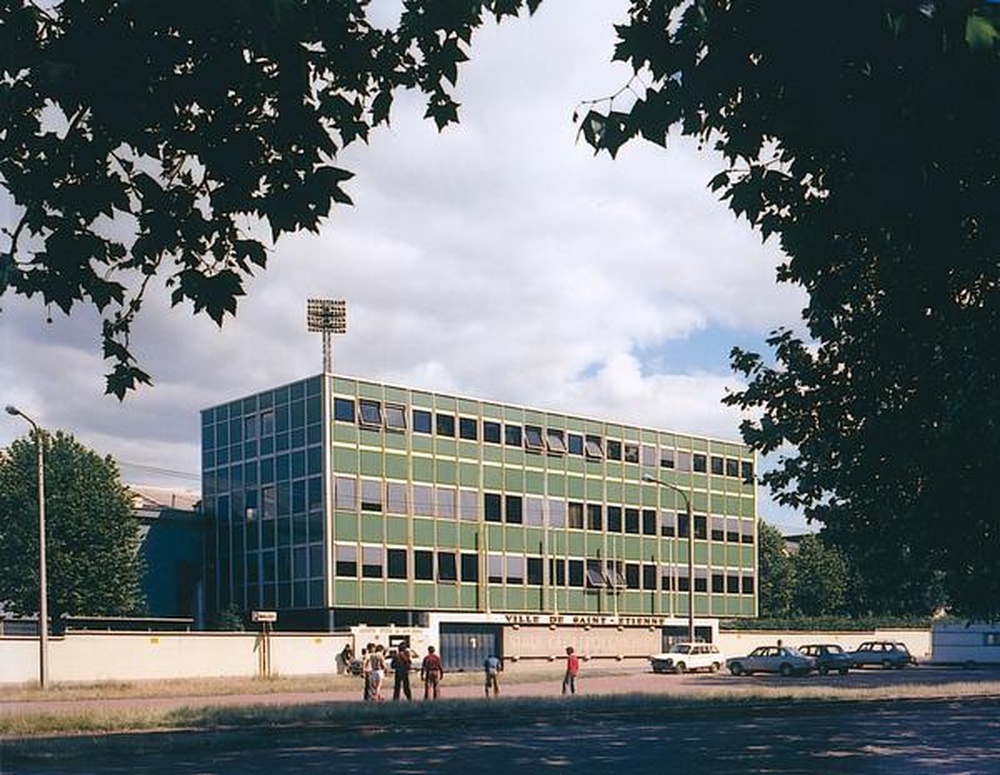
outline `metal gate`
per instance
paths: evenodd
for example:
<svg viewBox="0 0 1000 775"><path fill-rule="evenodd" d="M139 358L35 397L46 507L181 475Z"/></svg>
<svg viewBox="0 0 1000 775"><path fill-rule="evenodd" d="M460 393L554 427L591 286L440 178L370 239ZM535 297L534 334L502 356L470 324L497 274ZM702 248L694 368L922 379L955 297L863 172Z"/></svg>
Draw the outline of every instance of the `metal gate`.
<svg viewBox="0 0 1000 775"><path fill-rule="evenodd" d="M503 658L502 626L485 624L441 623L440 628L440 646L442 662L446 671L480 670L486 658L492 654Z"/></svg>

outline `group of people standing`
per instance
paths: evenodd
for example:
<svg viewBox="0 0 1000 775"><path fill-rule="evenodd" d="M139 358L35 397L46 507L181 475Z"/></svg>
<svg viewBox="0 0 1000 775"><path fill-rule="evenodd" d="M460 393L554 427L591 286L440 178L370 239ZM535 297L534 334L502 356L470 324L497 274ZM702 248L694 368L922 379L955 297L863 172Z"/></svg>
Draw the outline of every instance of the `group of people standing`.
<svg viewBox="0 0 1000 775"><path fill-rule="evenodd" d="M362 676L364 680L363 697L365 701L383 701L382 686L389 669L394 672L393 702L405 697L408 701L412 701L412 690L410 684L410 675L416 655L405 642L387 654L384 645L368 643L356 660L349 643L340 654L345 670ZM440 682L445 672L440 657L433 646L428 646L427 653L421 662L420 677L424 685L424 700L440 698ZM503 669L502 660L493 653L484 660L485 688L485 697L499 697L499 674ZM575 694L580 662L572 646L566 646L566 665L562 683L562 694Z"/></svg>
<svg viewBox="0 0 1000 775"><path fill-rule="evenodd" d="M342 650L341 659L347 669L363 676L363 700L379 702L385 700L381 689L390 668L394 674L393 701L398 701L403 697L412 702L412 691L410 683L410 675L416 655L405 642L388 653L382 644L368 643L356 660L349 644ZM433 646L428 646L428 652L421 662L420 677L424 684L424 699L438 699L440 692L440 684L444 671L441 661Z"/></svg>

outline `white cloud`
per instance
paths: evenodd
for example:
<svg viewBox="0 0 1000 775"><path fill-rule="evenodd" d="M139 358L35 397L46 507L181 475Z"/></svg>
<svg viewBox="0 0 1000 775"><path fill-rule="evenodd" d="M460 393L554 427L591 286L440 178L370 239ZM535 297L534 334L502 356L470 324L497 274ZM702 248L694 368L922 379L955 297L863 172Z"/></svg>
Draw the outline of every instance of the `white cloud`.
<svg viewBox="0 0 1000 775"><path fill-rule="evenodd" d="M351 375L735 439L740 415L718 403L726 389L738 385L725 360L693 370L640 355L721 327L762 341L773 326L795 323L804 300L800 292L774 285L774 267L780 257L717 201L705 186L722 163L675 138L668 150L633 142L615 160L595 157L576 137L570 115L581 99L614 92L628 77L627 68L608 64L614 40L612 25L628 9L625 1L548 0L535 18L483 29L475 38L472 59L459 78L462 124L438 134L413 95L399 95L391 129L376 130L369 146L351 148L340 161L358 174L347 186L357 206L337 209L318 235L299 235L279 243L266 273L253 280L238 315L222 329L160 299L148 303L132 342L157 383L119 404L103 394L97 321L89 314L43 326L44 314L36 304L3 299L0 375L5 395L50 427L63 427L100 450L148 467L198 471L198 410L206 406L321 370L320 338L305 332L303 307L308 296L347 298L349 332L335 341L335 368ZM0 445L23 430L6 421L0 424ZM125 474L139 480L143 468Z"/></svg>

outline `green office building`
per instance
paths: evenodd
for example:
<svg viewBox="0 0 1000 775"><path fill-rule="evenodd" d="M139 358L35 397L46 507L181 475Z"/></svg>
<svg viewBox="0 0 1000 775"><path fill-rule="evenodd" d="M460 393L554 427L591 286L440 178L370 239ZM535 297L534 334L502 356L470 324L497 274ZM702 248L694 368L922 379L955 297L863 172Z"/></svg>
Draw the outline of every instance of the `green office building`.
<svg viewBox="0 0 1000 775"><path fill-rule="evenodd" d="M419 624L432 615L460 622L500 616L511 622L581 621L677 623L688 619L691 600L698 618L756 616L756 503L753 452L740 443L331 375L319 375L207 409L202 412L203 499L214 528L213 599L218 610L278 610L280 622L289 627L328 629L359 623ZM690 500L694 526L688 524L686 501Z"/></svg>

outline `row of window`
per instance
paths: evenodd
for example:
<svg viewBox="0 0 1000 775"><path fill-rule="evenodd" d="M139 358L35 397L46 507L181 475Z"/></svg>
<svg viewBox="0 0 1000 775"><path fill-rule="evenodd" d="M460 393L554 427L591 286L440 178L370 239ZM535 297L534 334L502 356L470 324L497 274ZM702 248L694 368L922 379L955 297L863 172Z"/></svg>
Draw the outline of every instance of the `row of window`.
<svg viewBox="0 0 1000 775"><path fill-rule="evenodd" d="M593 460L605 459L687 472L706 473L752 481L755 475L752 461L656 446L603 438L596 435L577 433L531 425L520 425L460 416L414 408L409 411L410 423L408 427L406 407L370 399L359 399L356 410L354 399L334 398L334 419L340 421L355 424L367 429L403 432L409 427L416 433L488 443L524 449L533 452L560 455L577 455Z"/></svg>
<svg viewBox="0 0 1000 775"><path fill-rule="evenodd" d="M477 583L480 579L479 554L473 553L369 546L350 544L335 544L335 576L342 578L355 578ZM549 558L549 583L557 587L603 588L654 591L690 591L690 581L686 567L589 559ZM486 556L486 581L497 584L539 586L544 584L544 558L537 556L491 554ZM754 594L754 577L749 575L710 573L705 569L695 568L694 591L736 594Z"/></svg>
<svg viewBox="0 0 1000 775"><path fill-rule="evenodd" d="M421 485L361 478L359 493L358 480L352 477L338 477L335 481L335 508L346 511L409 514L411 504L413 516L479 521L480 513L486 522L544 527L547 507L549 527L652 536L687 537L689 533L686 514L671 511L568 500L554 497L526 496L488 492L482 493L482 501L478 491L442 486ZM753 543L753 522L732 517L697 515L693 516L695 539Z"/></svg>

